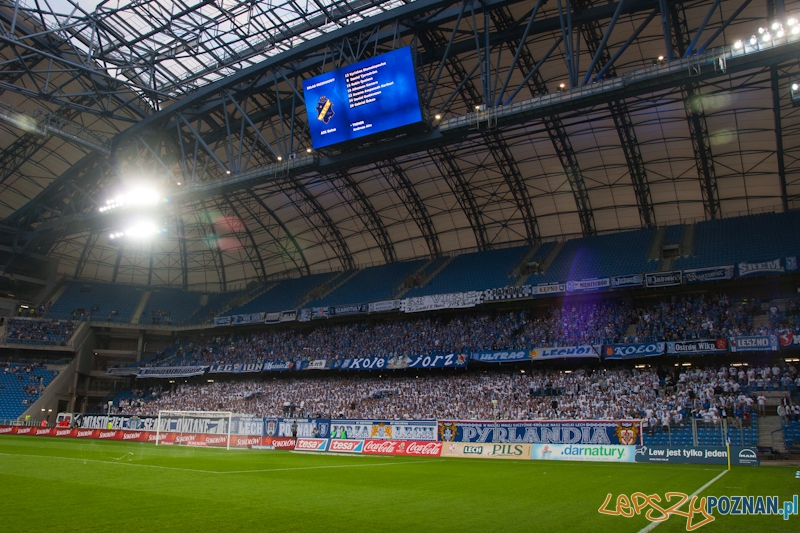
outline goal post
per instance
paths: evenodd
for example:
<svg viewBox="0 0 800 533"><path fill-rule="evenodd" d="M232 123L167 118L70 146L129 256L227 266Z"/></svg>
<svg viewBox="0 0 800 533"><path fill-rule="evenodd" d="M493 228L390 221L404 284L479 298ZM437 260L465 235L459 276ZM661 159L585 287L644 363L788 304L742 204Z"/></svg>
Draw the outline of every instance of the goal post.
<svg viewBox="0 0 800 533"><path fill-rule="evenodd" d="M225 447L229 450L231 446L231 436L234 417L239 415L229 411L192 411L170 410L159 410L156 428L156 445L162 444L162 440L171 439L170 444L196 444L195 435L207 435L224 436ZM187 435L192 435L191 439L183 439ZM171 434L175 434L175 437L167 437Z"/></svg>

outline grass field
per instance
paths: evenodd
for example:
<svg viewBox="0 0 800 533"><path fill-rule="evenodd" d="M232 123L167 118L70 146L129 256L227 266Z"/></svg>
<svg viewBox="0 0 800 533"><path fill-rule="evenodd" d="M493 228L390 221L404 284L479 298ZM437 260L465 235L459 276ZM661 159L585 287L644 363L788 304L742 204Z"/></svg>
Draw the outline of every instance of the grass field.
<svg viewBox="0 0 800 533"><path fill-rule="evenodd" d="M217 531L322 531L326 532L397 531L582 531L637 532L651 523L642 515L629 518L602 515L598 511L607 494L683 492L690 495L717 476L722 469L701 466L580 463L460 459L312 455L287 452L155 446L151 444L0 435L0 532L98 531L188 531L194 533ZM739 467L719 478L703 495L776 495L783 501L800 492L800 480L794 478L797 467ZM726 531L747 532L800 531L800 515L785 521L780 516L716 516L715 521L698 529L703 532ZM685 518L674 516L654 529L657 533L686 530Z"/></svg>

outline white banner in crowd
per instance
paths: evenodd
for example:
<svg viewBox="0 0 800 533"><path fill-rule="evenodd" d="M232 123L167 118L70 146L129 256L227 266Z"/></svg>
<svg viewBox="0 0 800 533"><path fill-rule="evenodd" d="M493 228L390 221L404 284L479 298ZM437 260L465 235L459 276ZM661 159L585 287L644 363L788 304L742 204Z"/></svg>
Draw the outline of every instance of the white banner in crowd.
<svg viewBox="0 0 800 533"><path fill-rule="evenodd" d="M590 279L574 281L568 281L566 284L566 288L567 292L574 292L606 289L610 287L610 278L601 278L599 279Z"/></svg>
<svg viewBox="0 0 800 533"><path fill-rule="evenodd" d="M388 300L386 301L382 301L369 303L369 309L368 309L370 313L377 312L385 312L395 310L399 308L399 300Z"/></svg>
<svg viewBox="0 0 800 533"><path fill-rule="evenodd" d="M406 313L410 313L442 309L467 308L474 307L481 303L482 291L472 291L468 292L455 293L406 298L401 304L401 310Z"/></svg>

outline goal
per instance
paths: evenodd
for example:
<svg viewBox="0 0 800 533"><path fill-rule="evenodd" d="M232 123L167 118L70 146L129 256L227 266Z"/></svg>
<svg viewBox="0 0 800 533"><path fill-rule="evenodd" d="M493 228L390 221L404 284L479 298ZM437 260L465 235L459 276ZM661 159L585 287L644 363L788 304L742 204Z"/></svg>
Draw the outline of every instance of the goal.
<svg viewBox="0 0 800 533"><path fill-rule="evenodd" d="M156 445L165 444L204 446L224 446L229 450L231 446L231 436L235 413L224 411L193 411L159 410L156 431Z"/></svg>

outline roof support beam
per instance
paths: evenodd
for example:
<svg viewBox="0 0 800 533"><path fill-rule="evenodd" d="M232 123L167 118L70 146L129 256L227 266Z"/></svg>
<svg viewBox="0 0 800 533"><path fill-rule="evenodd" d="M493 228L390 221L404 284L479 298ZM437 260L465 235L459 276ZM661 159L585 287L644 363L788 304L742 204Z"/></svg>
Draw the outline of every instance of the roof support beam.
<svg viewBox="0 0 800 533"><path fill-rule="evenodd" d="M551 114L543 119L543 123L564 170L574 196L583 234L587 236L596 233L592 209L585 183L585 179L578 163L577 157L559 115ZM524 42L511 39L505 44L515 50L520 64L524 71L536 73L528 78L527 85L532 97L548 93L547 85L538 70L538 65ZM494 10L495 24L500 31L506 30L514 24L510 11L506 8ZM538 223L536 223L537 235L530 241L535 243L538 239Z"/></svg>
<svg viewBox="0 0 800 533"><path fill-rule="evenodd" d="M721 209L715 168L710 145L707 122L698 83L686 83L681 90L696 163L706 218L713 220L721 217ZM678 56L683 56L688 48L689 44L689 31L685 13L682 5L671 5L670 9L674 46Z"/></svg>
<svg viewBox="0 0 800 533"><path fill-rule="evenodd" d="M355 263L346 241L339 229L325 209L321 205L317 199L300 180L294 177L288 178L290 186L283 191L298 211L305 217L309 224L321 237L321 243L325 243L332 248L343 269L348 270L355 268Z"/></svg>
<svg viewBox="0 0 800 533"><path fill-rule="evenodd" d="M623 99L609 102L609 110L617 131L624 154L634 190L641 221L644 227L650 227L655 225L655 213L648 179L642 155L627 105ZM588 50L594 57L590 70L586 72L585 83L593 74L592 70L596 67L601 71L605 70L611 77L616 77L616 73L611 63L610 53L605 46L611 31L611 27L604 33L598 21L587 21L582 28L583 34ZM578 0L578 6L582 9L586 7L587 0Z"/></svg>
<svg viewBox="0 0 800 533"><path fill-rule="evenodd" d="M372 204L356 181L345 171L341 171L328 176L339 194L356 213L361 221L375 239L386 263L392 263L397 261L394 245L381 218L375 210Z"/></svg>
<svg viewBox="0 0 800 533"><path fill-rule="evenodd" d="M244 218L241 217L237 209L228 196L223 196L225 202L230 208L241 224L248 238L252 245L253 248L245 246L245 251L260 280L266 281L266 272L263 260L260 252L258 243L255 240ZM257 260L257 264L253 259L252 254L254 254Z"/></svg>
<svg viewBox="0 0 800 533"><path fill-rule="evenodd" d="M389 158L385 166L379 164L375 167L390 184L408 209L411 216L419 228L427 244L430 255L436 256L440 255L441 251L438 235L434 228L433 222L425 205L405 172L397 161Z"/></svg>
<svg viewBox="0 0 800 533"><path fill-rule="evenodd" d="M294 251L288 249L285 245L281 244L281 240L277 238L271 230L269 230L260 217L254 217L267 232L272 236L282 249L288 258L293 262L299 273L309 275L311 272L308 261L294 236L288 229L284 223L268 205L251 189L247 189L248 196L256 201L269 215L275 221L294 247ZM252 214L252 210L248 209L242 198L239 203ZM299 265L295 258L295 254L299 255L303 265Z"/></svg>

